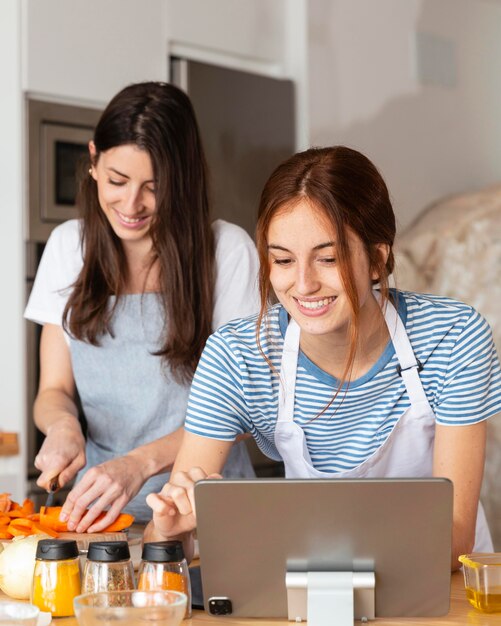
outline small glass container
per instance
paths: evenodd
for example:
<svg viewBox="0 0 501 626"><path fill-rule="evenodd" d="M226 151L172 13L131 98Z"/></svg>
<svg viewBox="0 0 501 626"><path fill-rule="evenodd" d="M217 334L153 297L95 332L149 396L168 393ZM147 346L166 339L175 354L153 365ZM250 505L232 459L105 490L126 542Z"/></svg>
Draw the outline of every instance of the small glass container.
<svg viewBox="0 0 501 626"><path fill-rule="evenodd" d="M78 547L75 540L44 539L39 541L37 545L36 556L32 587L31 602L42 611L49 612L55 617L65 617L74 615L73 598L81 594L81 584Z"/></svg>
<svg viewBox="0 0 501 626"><path fill-rule="evenodd" d="M100 541L89 543L87 558L85 564L82 585L82 593L89 593L109 591L121 591L134 589L135 584L133 566L127 541Z"/></svg>
<svg viewBox="0 0 501 626"><path fill-rule="evenodd" d="M464 580L467 599L476 609L485 613L490 613L501 612L501 553L476 553L459 556L459 560L463 565Z"/></svg>
<svg viewBox="0 0 501 626"><path fill-rule="evenodd" d="M150 591L126 590L84 594L74 599L76 618L79 626L129 626L179 626L184 618L186 606L186 595L180 592L161 590ZM56 622L50 626L59 626Z"/></svg>
<svg viewBox="0 0 501 626"><path fill-rule="evenodd" d="M191 617L191 585L188 566L181 541L164 541L162 542L152 542L144 544L138 574L138 589L146 591L158 589L179 591L186 594L187 600L185 619Z"/></svg>
<svg viewBox="0 0 501 626"><path fill-rule="evenodd" d="M37 606L23 602L6 602L2 600L0 603L0 626L36 626L40 612Z"/></svg>

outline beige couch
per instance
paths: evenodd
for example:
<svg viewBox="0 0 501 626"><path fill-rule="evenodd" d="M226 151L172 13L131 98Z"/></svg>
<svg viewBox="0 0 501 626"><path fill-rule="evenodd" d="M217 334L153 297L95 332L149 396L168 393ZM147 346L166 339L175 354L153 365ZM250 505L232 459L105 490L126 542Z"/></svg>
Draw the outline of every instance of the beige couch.
<svg viewBox="0 0 501 626"><path fill-rule="evenodd" d="M498 352L501 355L501 186L472 193L446 198L428 207L410 227L398 237L396 248L396 268L394 279L396 286L402 289L444 295L459 299L474 306L490 323ZM489 420L487 456L481 497L492 532L495 548L501 551L501 487L501 417Z"/></svg>

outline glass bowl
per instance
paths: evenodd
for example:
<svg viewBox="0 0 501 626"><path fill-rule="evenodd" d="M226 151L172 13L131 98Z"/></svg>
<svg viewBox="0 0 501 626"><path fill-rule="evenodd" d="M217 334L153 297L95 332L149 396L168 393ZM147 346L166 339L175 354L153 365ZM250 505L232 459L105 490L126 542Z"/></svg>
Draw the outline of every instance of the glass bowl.
<svg viewBox="0 0 501 626"><path fill-rule="evenodd" d="M116 591L89 593L78 596L74 599L75 613L79 626L102 626L120 621L129 626L144 626L145 622L152 626L156 624L164 626L179 626L185 614L187 597L185 593L174 591L145 591L131 590L129 591Z"/></svg>
<svg viewBox="0 0 501 626"><path fill-rule="evenodd" d="M501 553L472 553L474 554L460 555L459 560L463 565L464 578L467 600L477 609L483 612L488 613L501 612Z"/></svg>
<svg viewBox="0 0 501 626"><path fill-rule="evenodd" d="M0 601L0 626L4 625L9 626L15 625L24 626L36 626L40 612L38 608L34 605L20 602L16 602Z"/></svg>

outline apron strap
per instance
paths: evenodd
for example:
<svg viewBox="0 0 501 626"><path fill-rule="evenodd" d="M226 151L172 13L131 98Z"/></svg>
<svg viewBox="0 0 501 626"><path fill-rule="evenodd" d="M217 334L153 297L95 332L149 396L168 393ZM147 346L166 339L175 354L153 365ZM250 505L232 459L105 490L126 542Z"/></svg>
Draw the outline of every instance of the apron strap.
<svg viewBox="0 0 501 626"><path fill-rule="evenodd" d="M281 362L279 393L279 400L278 421L293 422L296 376L299 349L300 331L300 326L291 318L285 333L283 350Z"/></svg>
<svg viewBox="0 0 501 626"><path fill-rule="evenodd" d="M429 403L428 401L418 373L422 370L422 365L417 359L415 355L404 325L393 304L389 300L384 305L384 316L399 364L397 371L402 378L412 404L419 402ZM379 295L378 299L381 304L381 299Z"/></svg>

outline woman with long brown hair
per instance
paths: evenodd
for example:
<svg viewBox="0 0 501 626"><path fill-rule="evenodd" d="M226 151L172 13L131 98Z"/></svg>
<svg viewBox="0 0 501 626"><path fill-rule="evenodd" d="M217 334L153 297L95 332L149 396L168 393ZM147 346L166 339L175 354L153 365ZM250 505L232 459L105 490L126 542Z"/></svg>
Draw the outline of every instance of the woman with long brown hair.
<svg viewBox="0 0 501 626"><path fill-rule="evenodd" d="M89 148L89 161L84 169L78 201L83 219L68 221L53 231L44 253L25 315L43 325L41 340L41 378L34 409L35 424L47 435L34 463L42 471L37 484L47 488L56 475L61 487L80 474L64 505L61 516L71 531L100 531L124 509L144 522L152 512L144 503L146 493L159 490L166 480L181 441L189 386L208 335L225 321L257 311L257 255L251 239L239 227L219 220L210 222L206 165L193 107L185 93L170 84L151 82L127 86L110 101L99 121ZM254 474L243 443L235 445L225 469L230 476L246 476ZM77 391L87 426L86 438L78 421ZM98 514L108 511L95 523Z"/></svg>
<svg viewBox="0 0 501 626"><path fill-rule="evenodd" d="M348 147L311 149L295 155L279 166L267 181L260 202L257 233L260 266L261 312L256 316L228 323L209 338L195 375L187 411L186 434L169 482L160 493L147 498L155 513L146 534L149 540L181 537L187 540L196 523L193 490L195 481L218 473L236 437L250 432L265 455L284 462L286 478L372 477L447 477L454 483L453 568L458 568L457 555L473 550L492 551L492 544L479 498L484 459L486 419L501 411L501 370L487 322L470 306L447 298L406 292L388 287L394 263L395 218L386 185L377 169L365 156ZM272 289L279 303L271 307L269 297Z"/></svg>

